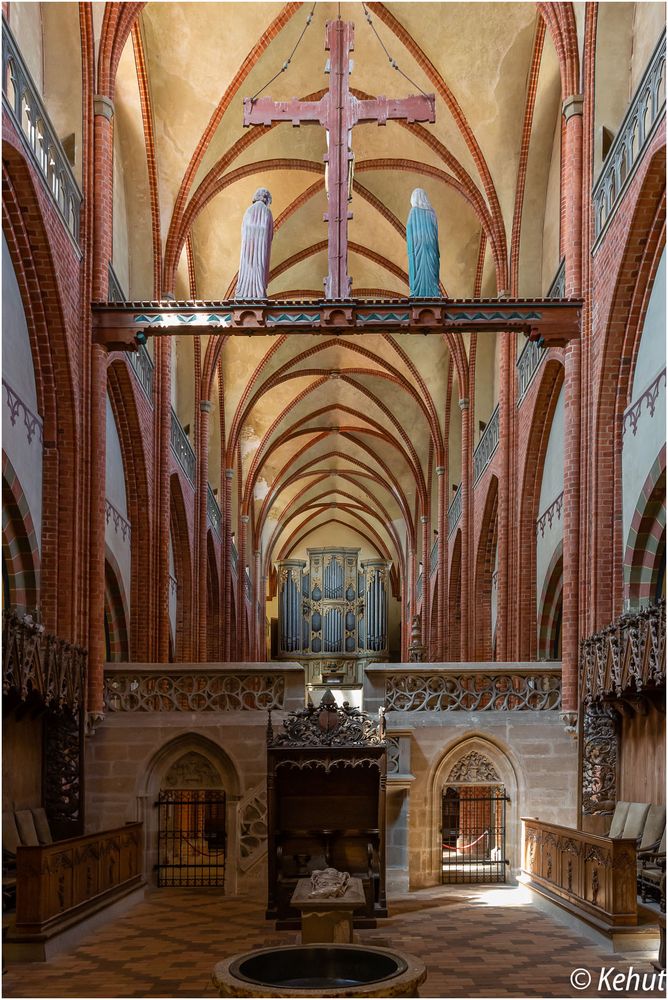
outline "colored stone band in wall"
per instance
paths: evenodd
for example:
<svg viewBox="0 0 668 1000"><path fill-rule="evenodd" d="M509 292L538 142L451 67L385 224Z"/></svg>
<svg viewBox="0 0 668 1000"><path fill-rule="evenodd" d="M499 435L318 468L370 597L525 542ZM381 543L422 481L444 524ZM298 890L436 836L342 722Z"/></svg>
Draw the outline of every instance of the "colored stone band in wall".
<svg viewBox="0 0 668 1000"><path fill-rule="evenodd" d="M456 711L509 710L522 711L557 710L561 703L561 678L558 674L539 673L528 676L510 673L500 674L467 674L448 676L423 674L413 675L391 675L386 678L385 706L387 711Z"/></svg>
<svg viewBox="0 0 668 1000"><path fill-rule="evenodd" d="M175 671L149 675L137 672L115 673L105 676L105 707L110 712L247 711L281 710L284 702L284 678L279 675L222 674L213 672L181 673Z"/></svg>
<svg viewBox="0 0 668 1000"><path fill-rule="evenodd" d="M619 695L627 691L643 692L665 683L665 599L656 604L621 616L614 623L582 642L580 657L580 687L584 702L590 702L611 695Z"/></svg>

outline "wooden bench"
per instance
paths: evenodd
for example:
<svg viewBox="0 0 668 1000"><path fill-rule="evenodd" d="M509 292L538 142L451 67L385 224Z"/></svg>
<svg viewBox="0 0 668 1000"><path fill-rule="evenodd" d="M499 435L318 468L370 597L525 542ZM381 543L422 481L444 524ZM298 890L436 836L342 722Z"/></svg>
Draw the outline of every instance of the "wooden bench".
<svg viewBox="0 0 668 1000"><path fill-rule="evenodd" d="M82 922L124 899L144 885L142 858L143 842L143 823L131 823L120 827L44 845L16 848L16 918L14 926L9 928L5 938L8 957L27 960L45 960L52 952L49 943Z"/></svg>

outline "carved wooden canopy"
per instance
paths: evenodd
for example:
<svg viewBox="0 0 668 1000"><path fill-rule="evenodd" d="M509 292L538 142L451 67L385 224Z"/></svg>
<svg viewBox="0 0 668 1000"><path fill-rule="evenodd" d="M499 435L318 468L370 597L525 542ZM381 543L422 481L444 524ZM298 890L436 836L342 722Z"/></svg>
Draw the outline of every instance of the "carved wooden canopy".
<svg viewBox="0 0 668 1000"><path fill-rule="evenodd" d="M267 730L267 745L271 748L340 748L377 747L382 749L386 747L383 715L377 727L366 714L344 702L342 706L338 706L332 693L328 689L317 707L311 704L299 711L291 712L283 724L283 731L274 734L270 711Z"/></svg>

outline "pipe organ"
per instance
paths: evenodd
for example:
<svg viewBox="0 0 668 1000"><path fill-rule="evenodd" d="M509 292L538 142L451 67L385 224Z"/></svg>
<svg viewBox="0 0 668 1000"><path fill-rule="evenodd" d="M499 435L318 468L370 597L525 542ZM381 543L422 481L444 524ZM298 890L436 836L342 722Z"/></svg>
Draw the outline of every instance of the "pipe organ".
<svg viewBox="0 0 668 1000"><path fill-rule="evenodd" d="M390 561L378 558L360 560L358 548L316 548L307 550L308 560L289 559L278 562L279 657L303 660L307 670L307 680L311 685L336 682L356 685L361 679L360 669L369 662L386 659L388 655L388 613Z"/></svg>

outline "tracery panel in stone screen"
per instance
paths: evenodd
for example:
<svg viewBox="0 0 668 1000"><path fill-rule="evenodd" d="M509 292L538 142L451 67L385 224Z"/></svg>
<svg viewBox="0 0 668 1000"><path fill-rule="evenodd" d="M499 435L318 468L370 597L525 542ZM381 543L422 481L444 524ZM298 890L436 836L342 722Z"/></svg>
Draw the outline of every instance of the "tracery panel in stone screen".
<svg viewBox="0 0 668 1000"><path fill-rule="evenodd" d="M226 843L225 812L225 792L199 789L171 789L161 791L159 797L159 840L158 885L162 887L183 887L224 886Z"/></svg>
<svg viewBox="0 0 668 1000"><path fill-rule="evenodd" d="M505 840L505 810L507 798L503 786L474 785L470 786L449 786L443 790L442 809L442 881L447 884L504 883L506 879Z"/></svg>

